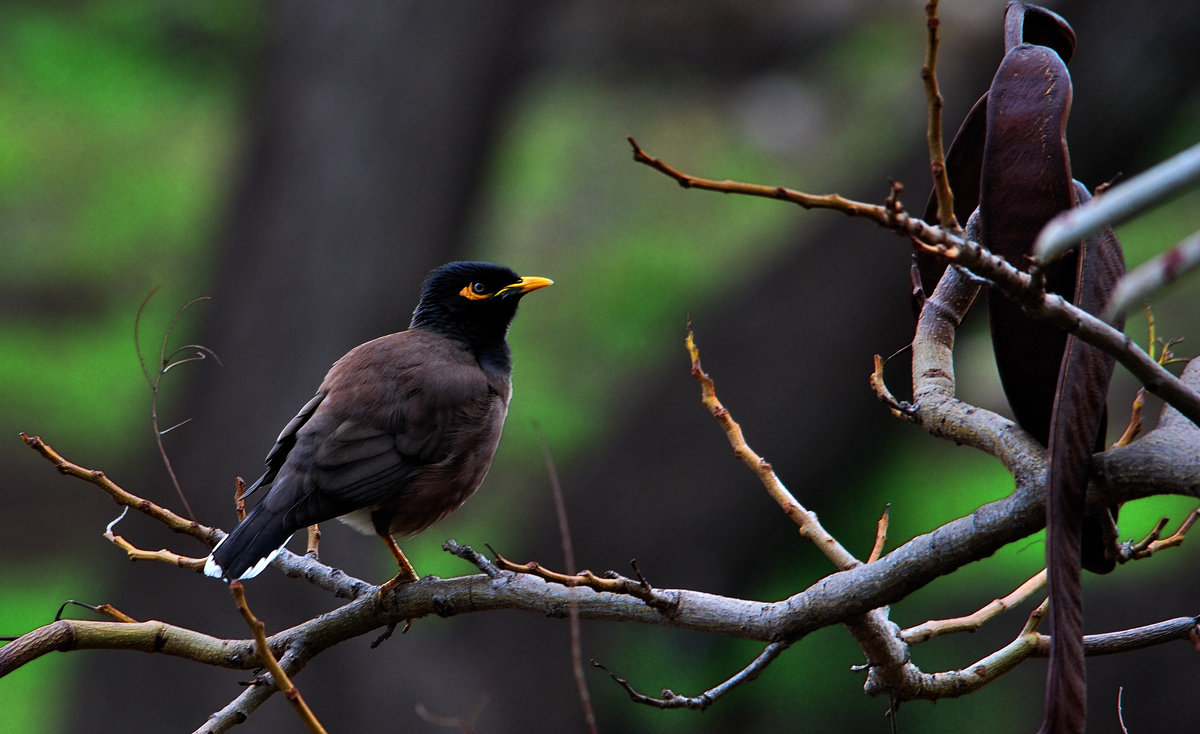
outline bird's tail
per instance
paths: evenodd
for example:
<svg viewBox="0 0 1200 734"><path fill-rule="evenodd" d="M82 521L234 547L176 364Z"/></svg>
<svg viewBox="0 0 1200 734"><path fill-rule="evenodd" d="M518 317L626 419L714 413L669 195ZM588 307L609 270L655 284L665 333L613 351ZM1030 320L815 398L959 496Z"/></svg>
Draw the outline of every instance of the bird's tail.
<svg viewBox="0 0 1200 734"><path fill-rule="evenodd" d="M286 527L281 516L264 511L264 504L260 502L230 534L220 541L206 560L203 572L208 576L225 580L252 578L261 572L283 548L294 531Z"/></svg>

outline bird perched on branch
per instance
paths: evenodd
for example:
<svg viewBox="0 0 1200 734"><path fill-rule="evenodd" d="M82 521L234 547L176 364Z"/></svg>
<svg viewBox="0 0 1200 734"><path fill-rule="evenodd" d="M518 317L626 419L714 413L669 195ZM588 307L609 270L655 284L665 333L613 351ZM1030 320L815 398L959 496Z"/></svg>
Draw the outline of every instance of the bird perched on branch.
<svg viewBox="0 0 1200 734"><path fill-rule="evenodd" d="M395 557L401 569L393 584L418 578L392 536L420 532L461 505L478 487L489 470L499 441L511 393L511 353L505 338L522 296L553 283L544 277L520 277L508 268L485 262L453 262L435 269L426 280L408 330L374 339L351 350L331 367L314 396L284 428L266 458L267 471L245 493L267 488L267 494L214 549L203 567L206 575L226 580L250 578L261 572L297 530L336 517L362 532L379 534Z"/></svg>

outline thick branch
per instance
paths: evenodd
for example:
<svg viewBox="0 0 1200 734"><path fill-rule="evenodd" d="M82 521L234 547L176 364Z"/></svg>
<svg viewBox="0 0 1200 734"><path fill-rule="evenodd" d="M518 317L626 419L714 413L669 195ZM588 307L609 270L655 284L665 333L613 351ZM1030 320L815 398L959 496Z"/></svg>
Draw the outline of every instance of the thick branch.
<svg viewBox="0 0 1200 734"><path fill-rule="evenodd" d="M1056 294L1040 292L1035 288L1029 274L1020 271L976 242L949 234L900 212L893 217L896 226L923 244L932 245L932 251L986 279L1015 301L1033 318L1044 319L1111 355L1131 372L1146 388L1177 408L1192 421L1200 426L1200 394L1188 387L1122 333L1104 321L1074 306Z"/></svg>
<svg viewBox="0 0 1200 734"><path fill-rule="evenodd" d="M0 649L0 677L48 653L90 649L129 650L164 654L218 667L250 669L258 664L252 652L239 641L222 640L188 629L157 621L127 623L123 622L63 619L29 632Z"/></svg>
<svg viewBox="0 0 1200 734"><path fill-rule="evenodd" d="M975 300L981 286L979 281L956 266L948 268L922 310L912 345L913 404L905 407L905 418L925 428L932 435L978 448L997 458L1019 482L1041 476L1044 471L1043 451L1036 441L1007 418L957 400L953 353L958 327Z"/></svg>
<svg viewBox="0 0 1200 734"><path fill-rule="evenodd" d="M245 722L252 713L275 693L276 689L269 685L250 685L226 706L212 714L205 723L195 730L194 734L221 734ZM289 649L279 661L280 667L289 675L296 675L303 667L303 663L294 649Z"/></svg>
<svg viewBox="0 0 1200 734"><path fill-rule="evenodd" d="M1124 183L1109 189L1086 204L1062 213L1043 227L1034 245L1035 256L1045 262L1057 257L1090 235L1108 226L1114 226L1180 193L1200 180L1200 143L1181 152Z"/></svg>
<svg viewBox="0 0 1200 734"><path fill-rule="evenodd" d="M1125 314L1128 310L1141 303L1154 292L1160 290L1185 274L1200 266L1200 231L1186 238L1169 250L1160 254L1123 276L1117 283L1103 317L1110 321Z"/></svg>
<svg viewBox="0 0 1200 734"><path fill-rule="evenodd" d="M936 673L922 673L914 667L909 671L911 675L901 687L887 689L887 693L902 700L950 698L970 694L1008 672L1030 657L1048 657L1051 637L1036 632L1033 625L1027 625L1015 639L1004 647L959 670ZM1083 636L1084 652L1088 657L1128 652L1173 641L1188 641L1197 634L1198 617L1181 617L1137 628L1108 633ZM869 690L868 693L883 693L883 690ZM1035 613L1034 622L1042 615Z"/></svg>
<svg viewBox="0 0 1200 734"><path fill-rule="evenodd" d="M1172 406L1166 405L1154 430L1132 443L1095 455L1093 468L1098 484L1114 497L1141 496L1163 493L1193 495L1200 494L1200 428ZM1181 381L1196 390L1200 390L1200 358L1195 358L1186 366L1181 376Z"/></svg>
<svg viewBox="0 0 1200 734"><path fill-rule="evenodd" d="M1043 524L1042 489L1037 477L1026 477L1011 496L980 507L974 513L912 540L876 561L834 573L805 590L777 603L744 600L687 590L654 590L655 597L670 602L670 615L631 596L553 584L528 575L497 572L444 580L431 577L398 587L383 600L376 589L354 578L348 582L360 592L353 601L324 615L271 636L270 647L291 675L318 653L341 642L405 620L433 614L444 616L501 609L520 609L544 616L565 617L574 602L581 619L640 622L770 642L798 640L813 630L843 622L852 628L857 619L902 598L928 583L1038 530ZM222 640L160 622L123 623L63 620L31 632L0 649L0 677L48 652L87 649L124 649L167 654L221 667L251 669L260 664L251 640ZM307 558L282 553L281 567L306 577L318 564ZM1107 496L1105 502L1126 498Z"/></svg>

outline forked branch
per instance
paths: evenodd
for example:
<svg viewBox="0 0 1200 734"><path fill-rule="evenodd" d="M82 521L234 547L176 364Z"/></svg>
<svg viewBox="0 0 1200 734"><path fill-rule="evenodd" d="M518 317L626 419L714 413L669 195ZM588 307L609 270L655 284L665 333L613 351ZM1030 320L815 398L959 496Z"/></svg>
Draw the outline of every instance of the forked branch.
<svg viewBox="0 0 1200 734"><path fill-rule="evenodd" d="M992 284L1007 296L1019 303L1031 318L1047 320L1071 334L1113 356L1150 390L1200 426L1200 394L1190 389L1120 331L1055 294L1042 291L1031 277L975 241L963 238L909 215L895 199L899 191L894 187L886 205L873 205L846 199L837 194L813 195L781 187L700 178L684 173L645 153L633 138L629 138L635 159L671 177L685 187L763 197L791 202L806 208L824 208L867 219L917 243L922 249L951 263L960 265Z"/></svg>

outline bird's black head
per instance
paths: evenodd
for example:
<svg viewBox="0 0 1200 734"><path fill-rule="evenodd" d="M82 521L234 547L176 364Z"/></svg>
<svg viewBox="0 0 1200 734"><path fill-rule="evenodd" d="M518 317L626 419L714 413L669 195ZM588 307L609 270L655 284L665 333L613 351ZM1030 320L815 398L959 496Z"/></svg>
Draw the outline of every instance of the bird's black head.
<svg viewBox="0 0 1200 734"><path fill-rule="evenodd" d="M521 297L532 291L553 284L549 279L538 277L521 277L509 268L486 262L453 262L434 269L425 281L420 300L414 312L410 328L424 328L465 341L478 351L502 346Z"/></svg>

